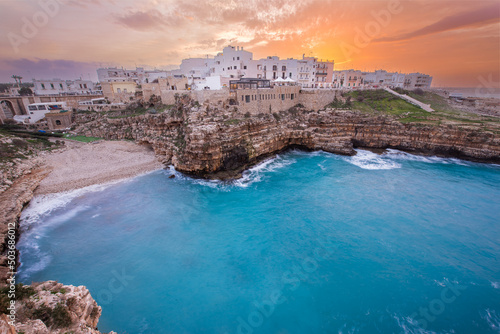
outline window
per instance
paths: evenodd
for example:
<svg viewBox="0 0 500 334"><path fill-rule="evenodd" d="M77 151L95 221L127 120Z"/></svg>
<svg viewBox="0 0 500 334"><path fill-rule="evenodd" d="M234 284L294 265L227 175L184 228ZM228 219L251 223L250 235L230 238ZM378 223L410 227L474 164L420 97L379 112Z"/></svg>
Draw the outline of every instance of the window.
<svg viewBox="0 0 500 334"><path fill-rule="evenodd" d="M266 71L266 66L264 66L264 71Z"/></svg>
<svg viewBox="0 0 500 334"><path fill-rule="evenodd" d="M59 84L60 88L63 89L63 85L61 84Z"/></svg>
<svg viewBox="0 0 500 334"><path fill-rule="evenodd" d="M292 92L291 96L291 100L294 100L294 94Z"/></svg>
<svg viewBox="0 0 500 334"><path fill-rule="evenodd" d="M46 106L44 105L39 105L38 108L38 110L46 110Z"/></svg>
<svg viewBox="0 0 500 334"><path fill-rule="evenodd" d="M35 106L30 105L29 107L28 107L30 111L36 111L37 109L37 107Z"/></svg>
<svg viewBox="0 0 500 334"><path fill-rule="evenodd" d="M127 89L126 88L122 91L125 93L127 93Z"/></svg>
<svg viewBox="0 0 500 334"><path fill-rule="evenodd" d="M243 102L245 97L242 95L242 102Z"/></svg>
<svg viewBox="0 0 500 334"><path fill-rule="evenodd" d="M249 103L250 101L250 95L246 95L245 98L245 102Z"/></svg>
<svg viewBox="0 0 500 334"><path fill-rule="evenodd" d="M240 57L237 57L237 60L240 60Z"/></svg>
<svg viewBox="0 0 500 334"><path fill-rule="evenodd" d="M56 125L61 125L61 121L59 120L57 120L55 121Z"/></svg>
<svg viewBox="0 0 500 334"><path fill-rule="evenodd" d="M277 65L273 65L273 71L277 71Z"/></svg>
<svg viewBox="0 0 500 334"><path fill-rule="evenodd" d="M292 72L289 73L289 78L292 78Z"/></svg>
<svg viewBox="0 0 500 334"><path fill-rule="evenodd" d="M121 93L121 89L119 88L117 88L117 93Z"/></svg>
<svg viewBox="0 0 500 334"><path fill-rule="evenodd" d="M286 66L282 66L282 71L286 71Z"/></svg>
<svg viewBox="0 0 500 334"><path fill-rule="evenodd" d="M45 89L45 85L42 83L41 85L42 89Z"/></svg>
<svg viewBox="0 0 500 334"><path fill-rule="evenodd" d="M87 84L84 84L84 88L87 89ZM147 83L147 78L146 81Z"/></svg>
<svg viewBox="0 0 500 334"><path fill-rule="evenodd" d="M54 84L52 83L50 84L52 89L54 89Z"/></svg>
<svg viewBox="0 0 500 334"><path fill-rule="evenodd" d="M243 69L247 69L247 66L243 66Z"/></svg>

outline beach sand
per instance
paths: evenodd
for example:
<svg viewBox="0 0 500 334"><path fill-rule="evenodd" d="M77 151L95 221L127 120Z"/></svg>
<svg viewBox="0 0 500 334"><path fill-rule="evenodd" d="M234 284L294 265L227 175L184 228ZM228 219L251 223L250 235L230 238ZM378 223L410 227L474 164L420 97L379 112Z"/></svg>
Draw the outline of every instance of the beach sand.
<svg viewBox="0 0 500 334"><path fill-rule="evenodd" d="M87 143L65 140L65 149L41 155L42 164L51 170L50 174L44 178L35 192L36 195L61 192L132 177L151 171L165 168L156 158L152 148L125 141L103 141Z"/></svg>

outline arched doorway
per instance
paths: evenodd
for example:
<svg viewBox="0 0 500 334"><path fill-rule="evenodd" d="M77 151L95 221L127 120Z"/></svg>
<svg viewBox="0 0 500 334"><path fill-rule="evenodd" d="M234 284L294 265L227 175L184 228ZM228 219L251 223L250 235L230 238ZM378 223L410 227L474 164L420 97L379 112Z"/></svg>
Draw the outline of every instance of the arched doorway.
<svg viewBox="0 0 500 334"><path fill-rule="evenodd" d="M0 109L3 115L5 115L5 118L8 119L12 119L15 114L15 111L12 102L8 100L1 100L0 103Z"/></svg>

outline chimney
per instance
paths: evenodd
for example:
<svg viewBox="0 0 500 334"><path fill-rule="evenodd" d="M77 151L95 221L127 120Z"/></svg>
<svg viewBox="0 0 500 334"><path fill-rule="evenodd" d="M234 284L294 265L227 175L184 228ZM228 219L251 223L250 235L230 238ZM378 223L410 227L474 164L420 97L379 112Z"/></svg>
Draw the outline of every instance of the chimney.
<svg viewBox="0 0 500 334"><path fill-rule="evenodd" d="M240 47L238 45L237 47L237 51L239 51Z"/></svg>
<svg viewBox="0 0 500 334"><path fill-rule="evenodd" d="M243 47L241 47L242 52L243 51Z"/></svg>

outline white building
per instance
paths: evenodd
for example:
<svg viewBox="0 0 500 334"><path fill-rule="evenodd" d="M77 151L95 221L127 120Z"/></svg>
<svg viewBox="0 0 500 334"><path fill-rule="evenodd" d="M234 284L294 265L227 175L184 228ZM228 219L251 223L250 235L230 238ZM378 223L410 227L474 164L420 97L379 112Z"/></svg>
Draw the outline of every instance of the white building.
<svg viewBox="0 0 500 334"><path fill-rule="evenodd" d="M250 52L243 50L243 47L238 47L228 46L224 48L222 53L218 53L215 57L212 65L210 69L210 76L218 76L238 79L242 77L248 77L247 75L249 72L249 65L252 60L253 54Z"/></svg>
<svg viewBox="0 0 500 334"><path fill-rule="evenodd" d="M333 88L344 88L351 89L362 88L364 81L364 75L363 71L350 69L351 70L333 71Z"/></svg>
<svg viewBox="0 0 500 334"><path fill-rule="evenodd" d="M99 82L107 82L111 83L118 82L134 82L139 85L145 83L149 83L154 81L160 78L166 78L172 75L172 71L158 70L145 70L141 67L138 67L134 70L122 69L124 68L109 67L111 68L98 68L97 73Z"/></svg>
<svg viewBox="0 0 500 334"><path fill-rule="evenodd" d="M411 90L419 88L422 89L430 88L431 87L432 79L434 78L426 74L416 73L405 74L404 84L403 88Z"/></svg>
<svg viewBox="0 0 500 334"><path fill-rule="evenodd" d="M432 77L428 75L417 73L408 74L396 72L388 72L384 70L377 70L373 72L364 72L352 69L350 70L334 71L333 80L333 88L340 88L354 89L359 88L377 88L390 87L395 88L397 87L412 90L418 88L430 88L432 81Z"/></svg>
<svg viewBox="0 0 500 334"><path fill-rule="evenodd" d="M34 83L33 91L35 95L78 95L93 94L97 92L92 81L79 79L74 81L68 80L55 79L49 80L39 80L33 79L33 85Z"/></svg>

